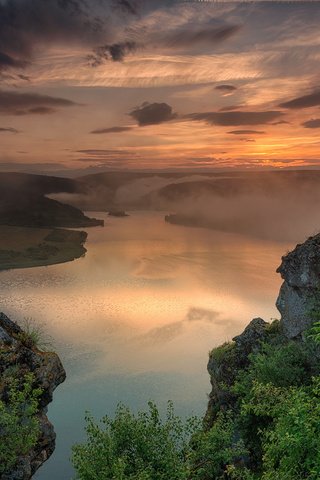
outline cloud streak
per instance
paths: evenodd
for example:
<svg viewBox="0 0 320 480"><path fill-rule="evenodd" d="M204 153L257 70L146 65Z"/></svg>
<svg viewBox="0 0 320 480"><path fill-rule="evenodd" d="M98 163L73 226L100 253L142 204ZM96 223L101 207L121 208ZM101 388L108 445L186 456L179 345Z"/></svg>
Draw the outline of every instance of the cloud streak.
<svg viewBox="0 0 320 480"><path fill-rule="evenodd" d="M0 90L0 114L15 115L20 116L18 115L36 114L41 115L55 113L56 108L77 106L78 104L70 100L63 98L37 94L35 93L25 93L14 91L10 91Z"/></svg>
<svg viewBox="0 0 320 480"><path fill-rule="evenodd" d="M227 132L229 134L238 135L242 135L259 134L265 134L265 131L252 130L248 129L242 129L240 130L234 130Z"/></svg>
<svg viewBox="0 0 320 480"><path fill-rule="evenodd" d="M320 119L312 119L310 120L302 123L302 125L306 128L312 129L319 128L320 128Z"/></svg>
<svg viewBox="0 0 320 480"><path fill-rule="evenodd" d="M203 121L211 125L226 126L257 125L267 124L283 115L283 112L279 111L248 111L244 112L236 111L224 112L218 111L220 112L214 112L192 113L185 116L185 118L194 121Z"/></svg>
<svg viewBox="0 0 320 480"><path fill-rule="evenodd" d="M100 129L96 129L90 132L92 134L105 134L116 133L120 133L132 130L134 128L132 127L127 127L115 126L113 127Z"/></svg>
<svg viewBox="0 0 320 480"><path fill-rule="evenodd" d="M308 108L320 105L320 91L317 91L310 94L298 97L295 98L287 102L286 102L279 104L279 107L289 109L299 109Z"/></svg>
<svg viewBox="0 0 320 480"><path fill-rule="evenodd" d="M20 132L17 129L9 127L0 127L0 133L11 133L16 134Z"/></svg>

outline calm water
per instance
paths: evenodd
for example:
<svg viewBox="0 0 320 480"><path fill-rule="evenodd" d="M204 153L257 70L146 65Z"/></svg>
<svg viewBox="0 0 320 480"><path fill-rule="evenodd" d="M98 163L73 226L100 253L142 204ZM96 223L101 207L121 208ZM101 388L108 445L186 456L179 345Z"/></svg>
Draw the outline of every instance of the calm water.
<svg viewBox="0 0 320 480"><path fill-rule="evenodd" d="M106 413L112 414L118 401L122 401L136 410L144 407L149 399L156 400L163 410L168 399L173 399L178 414L203 414L210 388L206 367L208 352L214 346L233 337L255 316L261 316L267 320L278 315L274 305L281 279L275 272L281 256L291 245L254 239L232 234L165 224L162 213L135 212L128 218L110 218L100 213L95 215L106 219L106 226L89 229L86 257L73 262L55 266L9 271L0 274L0 284L2 296L1 309L14 319L22 321L24 317L31 317L38 323L44 325L67 371L67 381L56 390L53 403L49 406L49 415L57 433L57 447L55 453L35 477L39 480L71 479L73 474L69 459L71 445L83 438L83 417L87 409L99 418Z"/></svg>

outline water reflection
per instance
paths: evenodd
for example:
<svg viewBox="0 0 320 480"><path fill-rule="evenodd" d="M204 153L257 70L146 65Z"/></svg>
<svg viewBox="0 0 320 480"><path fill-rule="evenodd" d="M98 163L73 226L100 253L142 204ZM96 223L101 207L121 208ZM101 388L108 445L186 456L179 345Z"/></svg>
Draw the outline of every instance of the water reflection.
<svg viewBox="0 0 320 480"><path fill-rule="evenodd" d="M67 370L68 381L57 391L49 412L58 434L57 450L51 460L39 471L36 478L43 480L72 477L72 470L68 464L69 446L81 437L83 412L89 408L96 416L112 412L117 402L121 400L135 408L143 406L151 398L163 403L169 398L176 401L179 412L203 411L209 386L206 370L207 353L213 346L231 338L252 318L259 315L267 320L277 315L274 303L281 280L275 273L280 257L290 246L284 244L247 238L243 236L166 224L161 213L139 212L125 218L106 218L106 228L90 228L86 256L74 262L55 266L4 272L0 274L2 309L13 318L33 317L37 322L45 323L47 331L55 340L55 346Z"/></svg>

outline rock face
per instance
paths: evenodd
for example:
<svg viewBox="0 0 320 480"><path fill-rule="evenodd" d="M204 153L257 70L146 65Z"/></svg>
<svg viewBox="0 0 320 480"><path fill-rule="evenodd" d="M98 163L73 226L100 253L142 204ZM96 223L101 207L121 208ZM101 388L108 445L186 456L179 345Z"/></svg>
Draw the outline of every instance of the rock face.
<svg viewBox="0 0 320 480"><path fill-rule="evenodd" d="M52 400L52 394L56 387L65 380L66 376L65 371L58 356L54 353L48 352L43 352L37 349L22 329L5 315L0 312L0 399L5 401L6 397L5 388L1 381L5 376L7 371L14 369L20 376L32 371L34 378L34 382L36 386L41 388L42 392L39 403L39 409L38 416L40 427L40 435L37 443L33 449L26 455L19 458L17 463L11 471L1 476L1 480L29 480L35 472L50 456L53 452L55 447L55 433L52 425L46 416L47 406Z"/></svg>
<svg viewBox="0 0 320 480"><path fill-rule="evenodd" d="M232 406L236 400L230 388L234 383L239 370L247 368L249 362L249 355L256 352L260 349L262 342L272 343L272 338L277 337L281 342L298 341L303 341L303 334L314 322L320 318L320 234L318 234L297 245L293 251L282 257L282 263L277 270L284 280L276 303L277 307L281 314L281 320L270 324L259 318L253 319L241 334L235 337L232 341L212 350L209 357L208 367L212 388L209 398L209 402L204 424L211 427L218 411ZM315 312L318 312L318 318L315 317Z"/></svg>
<svg viewBox="0 0 320 480"><path fill-rule="evenodd" d="M315 320L315 316L311 312L318 307L320 312L320 234L317 234L302 244L297 245L294 250L282 258L282 262L277 270L281 275L284 280L276 304L278 309L281 314L281 323L284 335L288 338L294 338L299 336L312 325Z"/></svg>

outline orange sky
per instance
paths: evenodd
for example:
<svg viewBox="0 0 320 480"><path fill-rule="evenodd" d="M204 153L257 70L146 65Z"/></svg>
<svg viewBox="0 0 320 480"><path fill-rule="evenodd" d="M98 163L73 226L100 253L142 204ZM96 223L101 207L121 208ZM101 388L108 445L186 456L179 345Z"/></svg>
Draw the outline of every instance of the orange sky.
<svg viewBox="0 0 320 480"><path fill-rule="evenodd" d="M108 0L103 4L93 0L86 8L86 1L66 2L62 8L57 0L47 0L46 6L39 0L1 0L0 5L0 170L17 170L67 173L128 169L154 169L191 168L200 169L318 167L320 163L318 149L320 124L319 47L320 2L224 3L168 1L134 1ZM16 13L15 22L5 15L9 8Z"/></svg>

